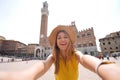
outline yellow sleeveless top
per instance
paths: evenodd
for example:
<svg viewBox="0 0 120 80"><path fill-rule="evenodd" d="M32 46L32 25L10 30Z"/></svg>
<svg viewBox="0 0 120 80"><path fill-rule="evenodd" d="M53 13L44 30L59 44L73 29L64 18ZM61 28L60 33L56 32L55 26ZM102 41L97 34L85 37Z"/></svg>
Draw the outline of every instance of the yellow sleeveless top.
<svg viewBox="0 0 120 80"><path fill-rule="evenodd" d="M72 59L67 62L66 61L66 65L64 62L62 58L60 58L60 62L59 67L60 65L59 70L57 74L55 74L55 80L78 80L78 62L77 62L75 54L73 54L72 58L70 58Z"/></svg>

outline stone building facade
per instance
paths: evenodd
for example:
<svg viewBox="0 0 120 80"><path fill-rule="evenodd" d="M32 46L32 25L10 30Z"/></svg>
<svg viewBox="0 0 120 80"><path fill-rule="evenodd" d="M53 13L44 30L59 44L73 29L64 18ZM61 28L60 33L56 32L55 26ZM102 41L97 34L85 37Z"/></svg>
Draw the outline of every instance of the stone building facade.
<svg viewBox="0 0 120 80"><path fill-rule="evenodd" d="M116 52L120 52L120 31L116 32L115 32L108 34L110 35L106 35L106 37L99 39L101 51L102 51L103 55L105 55Z"/></svg>

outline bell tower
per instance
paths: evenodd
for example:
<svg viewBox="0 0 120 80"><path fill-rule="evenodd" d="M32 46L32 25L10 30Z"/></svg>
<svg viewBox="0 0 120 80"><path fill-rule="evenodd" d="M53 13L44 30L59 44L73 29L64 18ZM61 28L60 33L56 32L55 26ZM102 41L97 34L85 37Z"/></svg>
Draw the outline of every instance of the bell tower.
<svg viewBox="0 0 120 80"><path fill-rule="evenodd" d="M48 17L49 13L48 8L48 4L46 0L44 3L43 1L43 7L41 9L41 22L40 33L39 44L40 46L44 46L45 48L47 41L47 31Z"/></svg>

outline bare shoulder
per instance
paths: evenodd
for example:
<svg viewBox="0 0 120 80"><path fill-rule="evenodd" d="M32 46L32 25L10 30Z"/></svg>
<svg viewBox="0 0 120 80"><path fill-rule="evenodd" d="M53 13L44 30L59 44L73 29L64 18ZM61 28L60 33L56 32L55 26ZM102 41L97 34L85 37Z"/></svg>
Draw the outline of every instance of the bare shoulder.
<svg viewBox="0 0 120 80"><path fill-rule="evenodd" d="M50 61L54 62L54 58L52 54L50 54L45 61Z"/></svg>
<svg viewBox="0 0 120 80"><path fill-rule="evenodd" d="M82 59L83 53L77 50L75 51L76 59L79 60L77 61L81 63Z"/></svg>
<svg viewBox="0 0 120 80"><path fill-rule="evenodd" d="M44 65L47 65L48 66L52 64L53 62L54 64L54 59L52 54L50 54L47 58L47 59L43 61Z"/></svg>
<svg viewBox="0 0 120 80"><path fill-rule="evenodd" d="M75 51L76 57L82 57L83 55L84 54L80 51L77 50Z"/></svg>

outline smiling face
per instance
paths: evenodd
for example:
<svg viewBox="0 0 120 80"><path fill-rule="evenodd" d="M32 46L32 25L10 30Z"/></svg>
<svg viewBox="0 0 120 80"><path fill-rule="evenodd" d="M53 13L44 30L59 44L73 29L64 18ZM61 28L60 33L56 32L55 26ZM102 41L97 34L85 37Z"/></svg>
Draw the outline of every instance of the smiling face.
<svg viewBox="0 0 120 80"><path fill-rule="evenodd" d="M65 51L68 46L70 42L70 39L68 34L64 31L60 31L57 36L57 45L61 51L62 50Z"/></svg>

